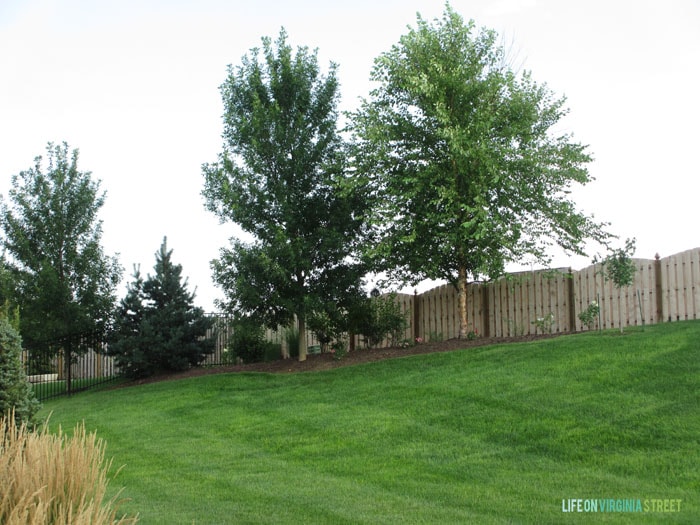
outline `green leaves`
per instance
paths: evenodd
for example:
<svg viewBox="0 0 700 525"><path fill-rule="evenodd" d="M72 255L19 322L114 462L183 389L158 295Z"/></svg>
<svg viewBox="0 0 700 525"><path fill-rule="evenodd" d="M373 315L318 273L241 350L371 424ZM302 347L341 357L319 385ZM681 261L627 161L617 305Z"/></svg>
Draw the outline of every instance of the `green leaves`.
<svg viewBox="0 0 700 525"><path fill-rule="evenodd" d="M601 226L579 211L567 196L573 183L586 184L590 179L585 166L591 160L584 146L571 141L568 135L553 137L552 127L565 115L564 98L557 98L543 85L536 84L528 72L519 75L512 71L493 31L478 29L473 21L466 22L448 6L442 18L430 24L418 16L417 26L401 37L399 43L376 59L371 79L380 84L351 116L358 173L373 199L370 221L378 247L371 248L376 267L403 283L426 279L445 279L466 290L466 276L497 278L507 263L529 255L546 264L548 247L554 243L579 254L586 239L602 241L609 236ZM463 310L462 326L467 329L466 314ZM466 297L459 303L465 310Z"/></svg>
<svg viewBox="0 0 700 525"><path fill-rule="evenodd" d="M286 34L283 29L276 42L264 37L262 49L253 48L237 68L229 67L229 74L221 89L224 105L224 151L215 165L204 165L206 206L223 220L231 220L255 238L249 245L234 240L232 248L222 250L220 259L212 262L215 280L223 289L227 297L226 308L252 314L269 325L289 324L295 316L302 323L311 305L337 302L343 294L354 294L363 271L354 258L358 235L363 226L364 197L359 189L347 184L347 163L345 147L336 129L338 92L335 64L324 77L321 73L315 53L302 46L294 52L286 41Z"/></svg>
<svg viewBox="0 0 700 525"><path fill-rule="evenodd" d="M58 337L63 335L104 328L109 323L116 298L114 292L122 271L116 257L105 256L101 246L102 227L97 215L104 202L105 194L99 190L100 182L92 180L90 172L78 171L78 150L70 152L67 144L55 145L50 143L47 148L48 169L44 171L42 157L37 157L33 168L12 177L12 188L9 192L9 202L3 202L0 222L5 232L4 246L10 256L9 264L16 279L16 299L21 309L22 332L26 342Z"/></svg>
<svg viewBox="0 0 700 525"><path fill-rule="evenodd" d="M384 261L386 265L400 263L405 279L452 277L453 282L462 267L472 275L502 270L507 261L516 260L526 252L541 257L544 251L541 247L551 241L577 252L584 238L606 239L602 228L577 210L566 197L570 184L589 182L585 164L591 160L583 145L571 142L568 136L552 137L551 129L565 113L564 98L556 98L545 86L536 84L528 73L518 75L509 68L494 31L478 30L473 21L466 22L448 6L442 18L431 24L419 17L416 25L398 43L376 60L371 79L381 84L352 118L358 166L378 195L372 220L381 243L391 246L391 257ZM429 252L430 265L413 254ZM385 227L395 217L401 217L401 223Z"/></svg>
<svg viewBox="0 0 700 525"><path fill-rule="evenodd" d="M621 288L631 285L634 281L634 275L636 271L636 266L632 258L636 249L636 239L626 239L624 248L619 248L614 250L602 260L603 270L606 281L609 280L613 282L616 287Z"/></svg>

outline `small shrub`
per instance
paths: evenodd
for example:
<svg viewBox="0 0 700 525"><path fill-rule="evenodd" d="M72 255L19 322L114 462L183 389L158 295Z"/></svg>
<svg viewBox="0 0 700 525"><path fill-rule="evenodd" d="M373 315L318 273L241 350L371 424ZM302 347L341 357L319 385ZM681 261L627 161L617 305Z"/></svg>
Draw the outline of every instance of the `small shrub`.
<svg viewBox="0 0 700 525"><path fill-rule="evenodd" d="M118 517L119 493L105 502L108 484L107 474L112 462L105 462L104 443L93 433L87 435L84 424L77 425L72 436L68 437L60 429L57 435L49 434L46 424L41 431L30 432L25 424L17 425L15 415L10 413L0 420L0 484L3 492L0 498L0 523L7 525L28 525L61 524L82 525L125 524L136 523L138 518Z"/></svg>
<svg viewBox="0 0 700 525"><path fill-rule="evenodd" d="M333 360L340 360L347 355L348 349L347 342L343 340L337 340L332 343L330 351L333 356Z"/></svg>
<svg viewBox="0 0 700 525"><path fill-rule="evenodd" d="M599 304L595 301L592 301L584 311L580 312L578 316L582 323L591 329L598 318L600 310Z"/></svg>
<svg viewBox="0 0 700 525"><path fill-rule="evenodd" d="M602 271L606 281L612 281L616 287L620 290L633 284L636 270L636 266L632 258L635 251L635 239L627 239L624 248L613 250L611 254L606 257L601 261ZM619 308L619 320L620 332L623 333L623 310ZM598 262L595 257L593 263Z"/></svg>
<svg viewBox="0 0 700 525"><path fill-rule="evenodd" d="M298 328L294 327L289 327L285 333L285 338L287 345L289 357L293 359L297 359L299 355L299 342L300 344Z"/></svg>
<svg viewBox="0 0 700 525"><path fill-rule="evenodd" d="M401 306L397 300L395 293L384 296L378 296L376 292L372 297L365 300L353 314L352 324L356 333L363 335L367 345L374 348L387 338L392 345L400 344L402 334L407 326L407 312L402 312Z"/></svg>
<svg viewBox="0 0 700 525"><path fill-rule="evenodd" d="M554 322L554 314L550 312L550 313L543 317L539 317L531 323L538 329L543 333L551 333Z"/></svg>
<svg viewBox="0 0 700 525"><path fill-rule="evenodd" d="M279 343L266 342L265 348L265 352L264 361L273 361L278 360L282 358L282 345Z"/></svg>
<svg viewBox="0 0 700 525"><path fill-rule="evenodd" d="M320 344L322 353L326 352L331 342L341 337L343 330L343 321L341 312L337 308L327 307L321 310L315 311L307 318L307 328L313 333Z"/></svg>
<svg viewBox="0 0 700 525"><path fill-rule="evenodd" d="M444 340L444 336L442 332L431 331L428 338L429 342L441 342Z"/></svg>
<svg viewBox="0 0 700 525"><path fill-rule="evenodd" d="M40 406L34 394L32 387L28 381L21 362L21 339L18 332L5 317L0 316L0 416L12 411L18 424L22 422L32 423L34 417Z"/></svg>
<svg viewBox="0 0 700 525"><path fill-rule="evenodd" d="M232 363L239 359L244 363L251 363L269 360L270 356L276 355L279 358L281 351L280 345L276 345L264 339L264 329L261 325L250 319L238 319L234 324L233 333L226 354Z"/></svg>

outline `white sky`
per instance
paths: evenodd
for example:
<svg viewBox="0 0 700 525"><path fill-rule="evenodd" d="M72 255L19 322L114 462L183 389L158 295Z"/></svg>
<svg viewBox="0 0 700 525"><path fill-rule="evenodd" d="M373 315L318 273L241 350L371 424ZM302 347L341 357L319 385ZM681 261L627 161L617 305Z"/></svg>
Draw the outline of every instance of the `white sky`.
<svg viewBox="0 0 700 525"><path fill-rule="evenodd" d="M6 197L11 176L31 167L35 156L44 155L47 141L64 142L80 150L79 168L100 180L108 195L101 216L104 223L103 246L108 254L118 253L125 270L123 286L129 281L133 264L140 263L142 272L150 273L164 234L192 288L197 286L197 304L210 311L221 292L212 284L209 262L238 230L231 224L222 225L203 208L201 163L214 162L222 148L222 106L218 88L225 79L227 64L238 64L242 56L264 36L276 37L284 25L291 44L318 48L321 64L339 63L343 110L356 109L358 97L369 95L368 77L374 58L391 47L415 23L417 11L428 21L443 14L444 1L388 0L323 1L319 0L0 0L0 192ZM580 208L612 224L612 230L622 238L637 237L637 257L665 256L699 246L697 229L698 125L700 118L698 91L700 51L700 3L696 0L452 0L451 6L465 18L497 31L509 47L512 61L567 99L570 113L562 125L595 156L589 170L597 180L573 195ZM556 256L554 266L585 267L591 259Z"/></svg>

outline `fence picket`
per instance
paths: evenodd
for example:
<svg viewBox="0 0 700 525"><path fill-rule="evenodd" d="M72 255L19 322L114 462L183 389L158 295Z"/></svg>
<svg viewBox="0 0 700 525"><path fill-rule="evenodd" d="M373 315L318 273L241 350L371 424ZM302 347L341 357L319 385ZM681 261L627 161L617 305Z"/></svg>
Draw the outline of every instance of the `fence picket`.
<svg viewBox="0 0 700 525"><path fill-rule="evenodd" d="M630 326L700 318L700 247L659 259L633 259L637 268L632 286L620 290L604 278L598 263L577 271L566 269L522 272L488 283L470 283L467 287L467 315L469 330L487 334L491 337L509 337L540 332L535 322L551 313L555 316L551 331L558 333L587 330L578 317L593 301L599 301L602 328L619 328L621 313L623 326ZM417 336L426 340L441 334L445 340L459 335L460 323L458 294L454 286L445 284L419 294L397 294L396 298L408 321L403 340L412 340ZM76 380L95 378L112 378L118 374L112 357L104 355L105 346L102 340L90 342L91 347L71 364L71 377ZM216 337L215 352L204 361L204 365L221 364L231 335L231 322L227 316L216 315L215 329ZM265 331L266 340L283 345L283 356L286 349L285 329ZM61 355L57 352L54 365L61 381L65 369ZM21 356L28 369L32 353L25 350ZM317 344L313 334L308 333L308 345ZM360 337L357 333L354 340L359 349ZM382 343L385 347L393 342L388 340Z"/></svg>

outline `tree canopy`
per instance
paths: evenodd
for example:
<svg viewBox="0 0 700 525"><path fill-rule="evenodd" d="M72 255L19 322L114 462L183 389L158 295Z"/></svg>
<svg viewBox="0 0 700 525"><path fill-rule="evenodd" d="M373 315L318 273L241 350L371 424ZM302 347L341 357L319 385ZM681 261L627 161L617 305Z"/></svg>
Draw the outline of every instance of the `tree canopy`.
<svg viewBox="0 0 700 525"><path fill-rule="evenodd" d="M370 78L378 85L352 116L358 184L372 198L372 256L377 266L399 282L415 282L425 279L443 279L454 284L460 292L461 337L469 332L466 314L466 279L495 278L502 274L506 263L528 257L547 264L550 245L558 245L570 252L582 254L587 240L604 241L607 237L602 226L578 210L568 194L575 184L585 184L592 180L585 165L592 160L588 152L567 133L555 133L555 125L566 115L565 98L558 98L544 85L537 84L527 71L520 74L512 70L493 30L478 29L473 21L466 22L448 6L442 18L431 24L418 16L417 26L401 37L399 43L377 58Z"/></svg>
<svg viewBox="0 0 700 525"><path fill-rule="evenodd" d="M47 148L48 166L45 171L42 156L36 158L34 167L13 176L8 201L3 200L0 222L4 231L4 246L9 256L6 265L12 277L14 299L20 308L21 331L26 344L104 328L109 324L116 300L115 290L121 277L122 270L116 256L107 256L101 247L102 224L97 215L104 203L105 195L100 189L100 182L92 180L90 172L83 172L78 170L78 149L70 152L67 144L55 145L50 143Z"/></svg>
<svg viewBox="0 0 700 525"><path fill-rule="evenodd" d="M359 292L363 270L353 255L363 221L357 211L364 208L361 193L344 189L347 165L345 148L337 130L338 83L335 65L331 64L327 74L321 74L316 53L301 46L294 52L283 29L276 42L264 37L262 49L252 48L237 67L229 66L228 76L221 88L224 105L224 150L217 163L204 165L206 207L222 219L236 223L254 238L249 244L234 238L231 248L222 249L220 258L212 262L214 278L226 294L226 308L252 315L272 327L290 324L296 316L301 340L299 360L306 358L306 318L329 305L341 304Z"/></svg>

